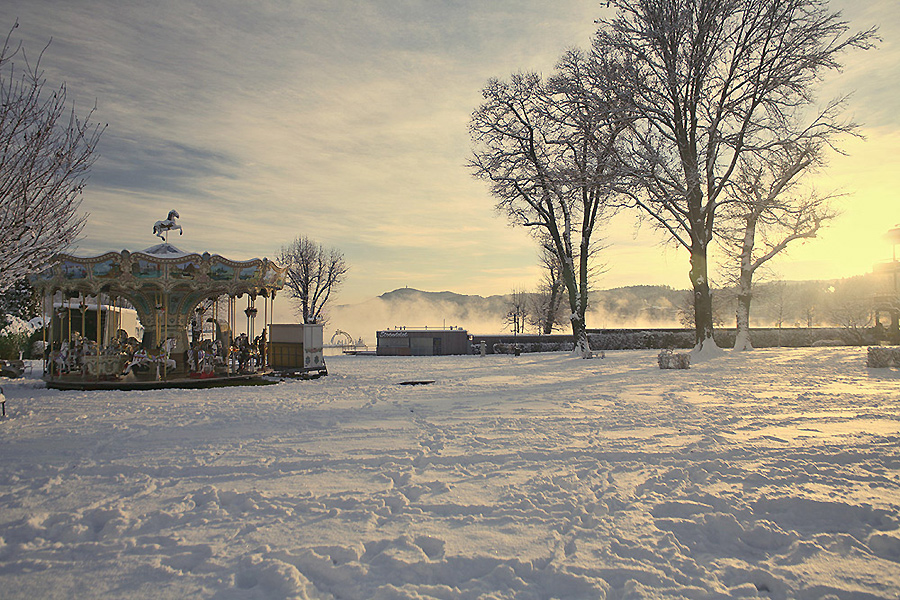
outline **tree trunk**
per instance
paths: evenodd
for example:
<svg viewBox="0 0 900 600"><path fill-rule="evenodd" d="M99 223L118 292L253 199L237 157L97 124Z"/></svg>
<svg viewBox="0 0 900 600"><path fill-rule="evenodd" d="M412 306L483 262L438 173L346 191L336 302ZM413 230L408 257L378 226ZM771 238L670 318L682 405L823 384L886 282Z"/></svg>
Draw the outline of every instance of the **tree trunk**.
<svg viewBox="0 0 900 600"><path fill-rule="evenodd" d="M712 303L707 271L707 258L705 245L696 242L692 250L690 275L693 291L695 330L695 349L699 352L709 347L716 347L713 337L713 322Z"/></svg>
<svg viewBox="0 0 900 600"><path fill-rule="evenodd" d="M593 357L586 331L586 323L583 317L579 318L573 313L572 323L572 327L574 343L574 353L584 359L589 359Z"/></svg>
<svg viewBox="0 0 900 600"><path fill-rule="evenodd" d="M593 357L589 344L586 331L585 313L587 304L586 299L582 296L586 295L586 289L580 289L576 282L573 261L569 258L562 264L562 273L564 282L568 291L574 347L574 352L582 358L589 359Z"/></svg>
<svg viewBox="0 0 900 600"><path fill-rule="evenodd" d="M556 322L557 315L562 297L562 287L561 282L557 281L552 284L550 297L544 318L543 331L544 335L550 335L553 331L553 327Z"/></svg>
<svg viewBox="0 0 900 600"><path fill-rule="evenodd" d="M737 296L738 303L736 313L736 334L734 350L740 351L753 350L753 348L750 337L749 326L749 318L751 299L751 293L743 293L743 289Z"/></svg>
<svg viewBox="0 0 900 600"><path fill-rule="evenodd" d="M752 350L753 348L750 337L749 326L749 319L752 296L752 280L754 269L752 258L752 254L755 242L756 220L751 213L747 219L740 257L740 272L739 277L736 316L736 334L734 350L741 351Z"/></svg>

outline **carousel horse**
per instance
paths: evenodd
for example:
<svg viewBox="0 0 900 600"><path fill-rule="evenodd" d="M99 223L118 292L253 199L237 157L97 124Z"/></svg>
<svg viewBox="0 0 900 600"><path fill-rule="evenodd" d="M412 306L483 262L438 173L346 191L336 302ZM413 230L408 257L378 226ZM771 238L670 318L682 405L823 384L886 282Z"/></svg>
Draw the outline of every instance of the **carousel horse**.
<svg viewBox="0 0 900 600"><path fill-rule="evenodd" d="M196 373L207 375L213 372L216 364L216 359L215 350L213 344L210 340L204 340L197 344L193 353L194 357L192 361L192 370Z"/></svg>
<svg viewBox="0 0 900 600"><path fill-rule="evenodd" d="M61 343L59 350L55 351L51 353L51 360L56 366L57 373L69 372L69 353L68 342L65 341Z"/></svg>
<svg viewBox="0 0 900 600"><path fill-rule="evenodd" d="M157 354L151 354L142 348L135 352L131 360L124 368L123 374L127 374L136 366L148 366L155 363L156 369L156 377L158 381L160 377L160 366L163 365L168 369L174 369L177 365L176 361L170 358L170 354L176 344L176 340L172 338L165 340L161 345Z"/></svg>
<svg viewBox="0 0 900 600"><path fill-rule="evenodd" d="M165 220L157 221L153 227L153 233L162 239L167 239L163 234L175 229L179 230L179 235L183 234L182 227L175 222L175 218L180 218L180 216L176 210L171 210Z"/></svg>

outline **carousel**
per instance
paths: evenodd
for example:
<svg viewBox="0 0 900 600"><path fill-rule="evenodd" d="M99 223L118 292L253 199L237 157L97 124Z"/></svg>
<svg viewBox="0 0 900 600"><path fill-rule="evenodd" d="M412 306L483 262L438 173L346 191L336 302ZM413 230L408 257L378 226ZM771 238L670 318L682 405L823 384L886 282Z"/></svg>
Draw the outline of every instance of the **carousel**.
<svg viewBox="0 0 900 600"><path fill-rule="evenodd" d="M32 278L32 283L43 299L43 311L48 326L44 330L44 377L48 387L60 389L149 389L167 387L196 387L259 382L267 372L266 332L271 323L276 292L283 287L286 269L264 258L237 262L216 254L183 252L168 242L168 233L182 228L176 221L178 214L174 209L166 219L156 223L152 230L163 242L138 252L110 252L94 257L78 257L67 254L57 254L46 269ZM139 326L128 328L128 314L136 314ZM255 335L257 316L263 317L259 335ZM246 329L236 336L235 329L246 322Z"/></svg>

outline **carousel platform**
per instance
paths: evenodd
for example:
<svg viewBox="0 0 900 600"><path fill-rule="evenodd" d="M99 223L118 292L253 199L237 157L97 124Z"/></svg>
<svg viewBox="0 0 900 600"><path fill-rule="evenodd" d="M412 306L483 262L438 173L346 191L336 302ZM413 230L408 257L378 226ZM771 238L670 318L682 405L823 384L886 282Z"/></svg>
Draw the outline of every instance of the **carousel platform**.
<svg viewBox="0 0 900 600"><path fill-rule="evenodd" d="M272 385L279 382L271 378L272 372L258 372L251 374L240 374L224 376L197 378L188 377L163 380L110 380L86 381L79 378L64 378L43 379L49 389L85 391L104 390L131 391L141 390L178 389L199 389L234 386Z"/></svg>

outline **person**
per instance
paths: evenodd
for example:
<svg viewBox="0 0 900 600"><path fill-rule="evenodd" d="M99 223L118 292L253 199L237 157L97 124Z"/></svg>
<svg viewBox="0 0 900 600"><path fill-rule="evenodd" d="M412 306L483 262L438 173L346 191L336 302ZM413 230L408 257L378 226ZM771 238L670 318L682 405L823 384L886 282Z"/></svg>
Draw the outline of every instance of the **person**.
<svg viewBox="0 0 900 600"><path fill-rule="evenodd" d="M266 362L266 330L264 327L261 333L257 339L257 346L259 354L260 359L260 366L265 366Z"/></svg>
<svg viewBox="0 0 900 600"><path fill-rule="evenodd" d="M244 333L239 336L237 345L239 354L239 370L243 371L247 368L250 357L250 344L249 339L246 333Z"/></svg>
<svg viewBox="0 0 900 600"><path fill-rule="evenodd" d="M873 328L873 332L875 340L880 341L885 339L885 328L881 322L878 314L876 312L875 323Z"/></svg>

